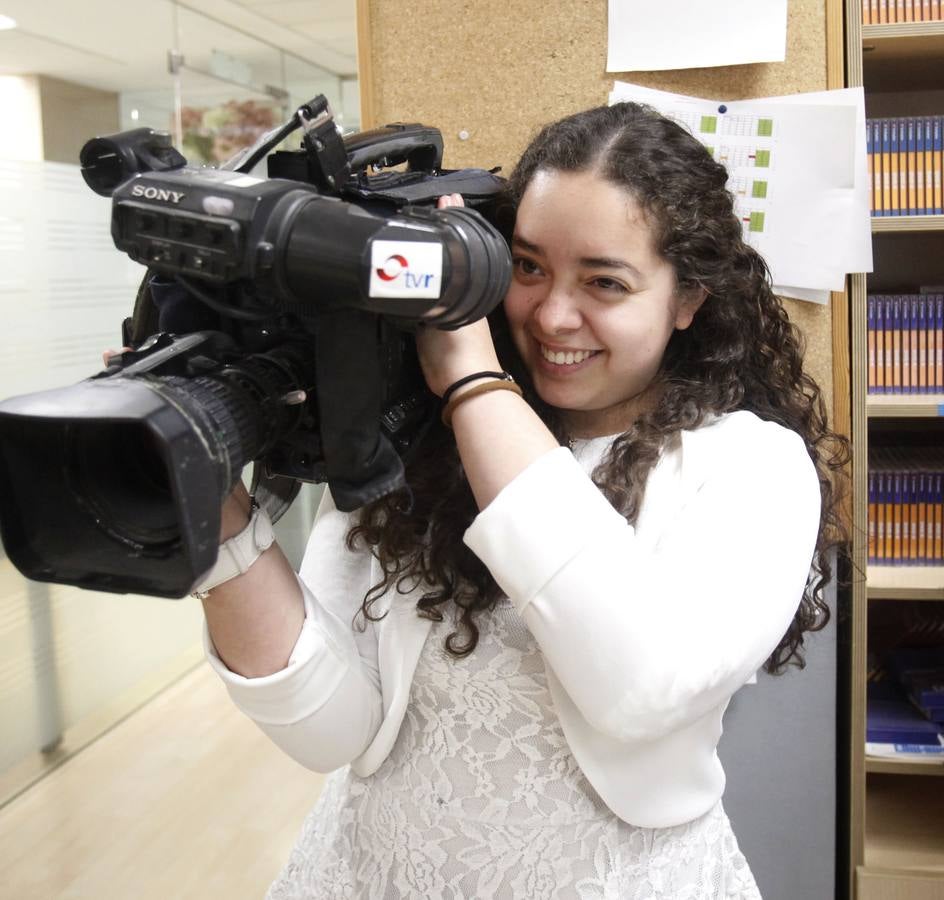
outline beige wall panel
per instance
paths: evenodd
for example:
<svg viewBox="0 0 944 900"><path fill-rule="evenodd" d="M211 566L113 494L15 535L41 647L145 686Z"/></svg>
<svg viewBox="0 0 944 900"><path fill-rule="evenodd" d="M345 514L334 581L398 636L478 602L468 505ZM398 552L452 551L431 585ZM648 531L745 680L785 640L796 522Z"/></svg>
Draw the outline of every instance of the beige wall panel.
<svg viewBox="0 0 944 900"><path fill-rule="evenodd" d="M79 152L86 141L93 137L117 132L120 127L118 94L100 90L46 76L39 76L42 110L44 156L46 161L78 165Z"/></svg>

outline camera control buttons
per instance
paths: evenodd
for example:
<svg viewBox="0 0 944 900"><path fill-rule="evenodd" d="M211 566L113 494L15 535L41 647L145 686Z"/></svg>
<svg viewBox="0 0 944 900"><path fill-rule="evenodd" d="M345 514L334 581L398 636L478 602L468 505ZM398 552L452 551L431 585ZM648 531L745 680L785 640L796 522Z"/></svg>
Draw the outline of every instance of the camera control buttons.
<svg viewBox="0 0 944 900"><path fill-rule="evenodd" d="M258 269L264 271L272 268L275 260L275 248L271 243L263 241L258 244L256 248L256 262Z"/></svg>

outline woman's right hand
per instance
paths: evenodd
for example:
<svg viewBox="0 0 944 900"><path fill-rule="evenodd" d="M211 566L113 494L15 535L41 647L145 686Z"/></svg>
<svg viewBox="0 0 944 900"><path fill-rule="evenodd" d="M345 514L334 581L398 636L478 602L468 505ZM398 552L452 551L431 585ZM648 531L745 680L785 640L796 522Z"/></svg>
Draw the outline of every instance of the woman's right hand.
<svg viewBox="0 0 944 900"><path fill-rule="evenodd" d="M128 347L124 347L120 350L109 349L102 352L102 357L103 363L107 369L110 364L113 357L120 356L125 352L129 351L133 348Z"/></svg>
<svg viewBox="0 0 944 900"><path fill-rule="evenodd" d="M212 642L218 656L230 670L246 677L256 677L271 674L284 668L304 622L305 614L301 591L293 569L277 544L272 544L245 573L214 588L202 602ZM246 529L251 513L251 497L240 478L223 503L221 514L220 544ZM102 360L107 369L112 358L132 349L125 347L118 351L111 349L102 352Z"/></svg>

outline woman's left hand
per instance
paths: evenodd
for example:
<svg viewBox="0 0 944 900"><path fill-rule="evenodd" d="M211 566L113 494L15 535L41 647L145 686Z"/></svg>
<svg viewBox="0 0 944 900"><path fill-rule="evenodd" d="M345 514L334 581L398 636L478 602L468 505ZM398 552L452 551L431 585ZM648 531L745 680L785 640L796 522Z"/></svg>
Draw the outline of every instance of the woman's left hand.
<svg viewBox="0 0 944 900"><path fill-rule="evenodd" d="M454 331L444 331L433 328L424 328L416 334L416 341L420 362L428 386L432 392L441 397L450 386L463 377L477 372L501 370L487 320L483 319Z"/></svg>
<svg viewBox="0 0 944 900"><path fill-rule="evenodd" d="M454 331L445 331L433 328L423 328L417 333L416 340L421 365L429 388L438 396L442 396L448 387L461 378L480 371L500 371L501 367L495 350L487 320L483 318L471 324ZM464 205L461 195L453 194L439 198L438 208Z"/></svg>

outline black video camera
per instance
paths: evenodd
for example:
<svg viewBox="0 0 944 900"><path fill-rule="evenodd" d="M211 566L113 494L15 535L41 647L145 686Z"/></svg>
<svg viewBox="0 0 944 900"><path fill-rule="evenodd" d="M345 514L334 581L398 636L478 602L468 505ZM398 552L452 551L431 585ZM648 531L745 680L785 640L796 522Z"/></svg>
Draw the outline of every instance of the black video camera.
<svg viewBox="0 0 944 900"><path fill-rule="evenodd" d="M502 300L511 277L510 257L503 237L474 207L494 205L503 181L486 170L441 171L441 133L422 125L398 125L342 138L322 95L220 169L189 168L166 134L140 129L89 141L81 151L82 176L96 192L113 198L112 235L117 247L149 268L133 312L122 328L126 350L97 375L69 387L16 397L0 402L0 533L9 558L26 577L98 590L184 597L216 560L222 502L251 461L256 498L276 519L293 500L302 482L328 482L339 509L351 510L405 486L403 459L418 442L436 413L436 400L424 386L411 332L419 327L456 328L485 316ZM435 209L436 196L461 192L471 208ZM303 129L302 150L270 152L296 128ZM249 174L267 156L269 179Z"/></svg>

